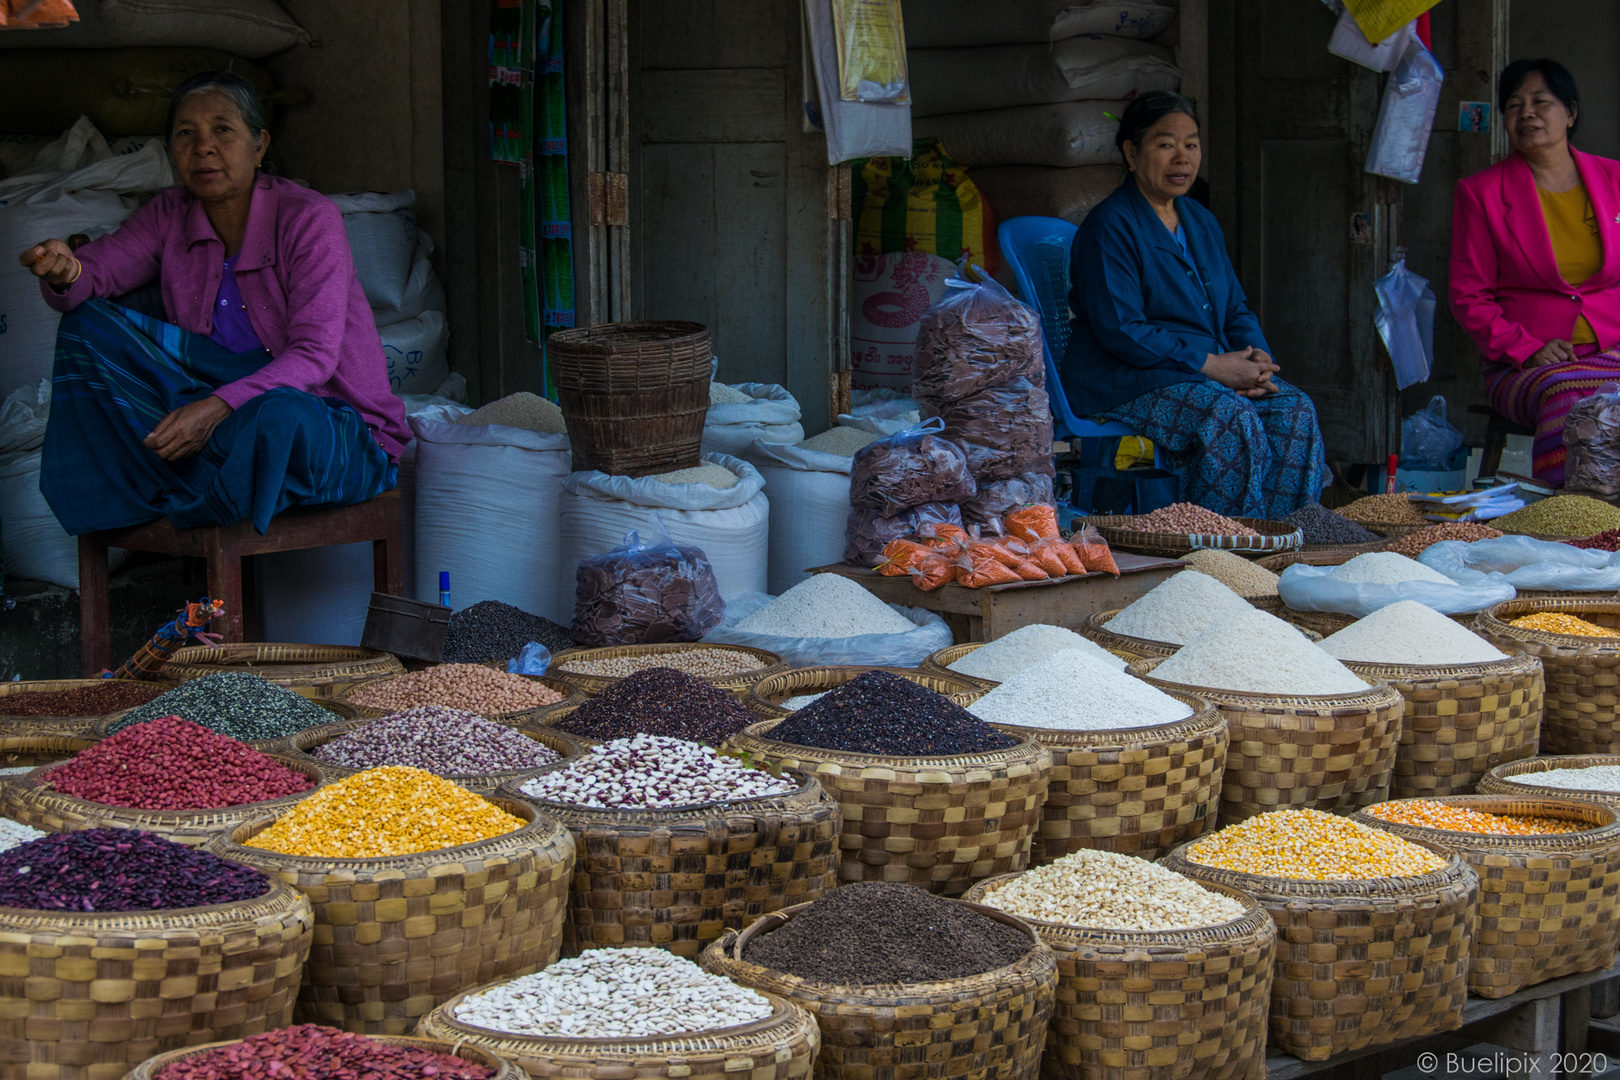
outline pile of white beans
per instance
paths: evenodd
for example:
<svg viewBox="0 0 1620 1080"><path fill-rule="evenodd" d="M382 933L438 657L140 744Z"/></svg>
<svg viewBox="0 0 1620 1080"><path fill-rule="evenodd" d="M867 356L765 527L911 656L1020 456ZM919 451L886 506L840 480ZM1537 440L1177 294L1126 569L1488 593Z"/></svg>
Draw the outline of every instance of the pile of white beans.
<svg viewBox="0 0 1620 1080"><path fill-rule="evenodd" d="M595 745L588 753L522 784L522 793L549 802L596 808L664 808L750 799L790 793L799 786L789 778L778 778L700 744L674 738L643 734Z"/></svg>
<svg viewBox="0 0 1620 1080"><path fill-rule="evenodd" d="M673 1035L731 1027L765 1019L774 1009L761 994L705 972L693 962L657 948L634 949L592 949L575 958L561 960L538 973L527 975L464 998L454 1009L456 1019L470 1025L517 1035L584 1038L636 1038Z"/></svg>

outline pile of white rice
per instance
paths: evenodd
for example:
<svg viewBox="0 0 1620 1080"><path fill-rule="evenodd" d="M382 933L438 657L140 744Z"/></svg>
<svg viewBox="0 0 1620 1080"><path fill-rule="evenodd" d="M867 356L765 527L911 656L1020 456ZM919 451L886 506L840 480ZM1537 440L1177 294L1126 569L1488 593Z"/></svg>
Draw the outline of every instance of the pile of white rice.
<svg viewBox="0 0 1620 1080"><path fill-rule="evenodd" d="M1338 659L1353 662L1431 666L1489 662L1504 659L1505 655L1481 637L1450 618L1414 601L1401 601L1378 610L1330 636L1320 643L1321 648Z"/></svg>
<svg viewBox="0 0 1620 1080"><path fill-rule="evenodd" d="M1245 605L1247 610L1214 625L1153 669L1152 678L1182 685L1258 693L1289 695L1319 695L1353 693L1366 690L1370 685L1288 623L1269 614Z"/></svg>
<svg viewBox="0 0 1620 1080"><path fill-rule="evenodd" d="M1251 605L1226 585L1205 574L1187 570L1178 572L1122 610L1104 625L1107 630L1123 635L1185 645L1215 623L1252 609Z"/></svg>
<svg viewBox="0 0 1620 1080"><path fill-rule="evenodd" d="M674 485L697 484L705 484L718 489L730 489L739 483L738 475L722 465L711 462L706 462L698 467L654 475L650 478L660 483Z"/></svg>
<svg viewBox="0 0 1620 1080"><path fill-rule="evenodd" d="M1193 714L1193 709L1169 695L1079 650L1065 650L1053 653L1011 677L967 708L986 722L1057 730L1090 731L1155 726L1179 721Z"/></svg>
<svg viewBox="0 0 1620 1080"><path fill-rule="evenodd" d="M454 422L467 425L503 425L543 433L566 434L566 425L560 408L549 400L529 392L518 392L490 403L470 413L456 417Z"/></svg>
<svg viewBox="0 0 1620 1080"><path fill-rule="evenodd" d="M858 450L883 437L878 434L851 427L839 426L800 442L796 446L802 449L852 458Z"/></svg>
<svg viewBox="0 0 1620 1080"><path fill-rule="evenodd" d="M1077 650L1116 670L1124 670L1126 662L1090 640L1068 629L1044 624L1033 624L1021 628L1005 636L981 646L949 665L949 670L973 677L1002 683L1058 651Z"/></svg>
<svg viewBox="0 0 1620 1080"><path fill-rule="evenodd" d="M772 636L837 639L873 634L897 634L917 630L916 624L878 599L861 586L837 574L823 573L813 575L738 622L733 628L741 632Z"/></svg>
<svg viewBox="0 0 1620 1080"><path fill-rule="evenodd" d="M1416 581L1447 585L1455 584L1451 579L1423 564L1398 553L1385 551L1361 554L1333 570L1328 576L1336 580L1353 583L1396 584L1408 581Z"/></svg>
<svg viewBox="0 0 1620 1080"><path fill-rule="evenodd" d="M710 382L710 398L711 404L746 404L755 401L753 397L726 384L715 382Z"/></svg>

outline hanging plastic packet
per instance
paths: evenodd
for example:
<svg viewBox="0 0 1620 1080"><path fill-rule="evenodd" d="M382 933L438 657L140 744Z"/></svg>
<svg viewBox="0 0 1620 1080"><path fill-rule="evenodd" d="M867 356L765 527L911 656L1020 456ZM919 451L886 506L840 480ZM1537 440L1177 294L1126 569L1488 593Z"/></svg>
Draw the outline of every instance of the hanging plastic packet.
<svg viewBox="0 0 1620 1080"><path fill-rule="evenodd" d="M531 641L524 646L517 657L508 660L507 669L508 673L533 676L544 676L549 669L552 657L550 652L542 643Z"/></svg>
<svg viewBox="0 0 1620 1080"><path fill-rule="evenodd" d="M875 104L905 105L911 102L901 4L899 0L831 0L837 41L837 55L840 83L840 98L845 101Z"/></svg>
<svg viewBox="0 0 1620 1080"><path fill-rule="evenodd" d="M1366 172L1413 184L1419 181L1443 86L1444 72L1435 57L1414 36L1387 82L1365 167Z"/></svg>
<svg viewBox="0 0 1620 1080"><path fill-rule="evenodd" d="M1120 576L1120 571L1109 546L1095 526L1087 525L1073 535L1073 549L1081 560L1087 572L1098 572L1109 573L1116 577Z"/></svg>
<svg viewBox="0 0 1620 1080"><path fill-rule="evenodd" d="M1428 380L1432 371L1434 355L1434 323L1437 301L1427 279L1409 270L1403 259L1373 283L1378 303L1374 313L1374 324L1386 348L1397 376L1397 387L1402 389Z"/></svg>

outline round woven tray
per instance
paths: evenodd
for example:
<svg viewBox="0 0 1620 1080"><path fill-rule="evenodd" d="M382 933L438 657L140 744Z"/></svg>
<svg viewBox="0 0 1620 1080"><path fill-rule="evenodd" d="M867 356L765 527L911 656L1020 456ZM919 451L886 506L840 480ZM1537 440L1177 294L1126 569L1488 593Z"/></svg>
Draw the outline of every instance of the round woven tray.
<svg viewBox="0 0 1620 1080"><path fill-rule="evenodd" d="M1278 933L1270 915L1251 896L1224 885L1200 881L1204 889L1238 900L1246 909L1238 918L1213 926L1167 931L1119 931L1023 918L1056 954L1059 980L1055 1009L1046 1036L1041 1075L1058 1080L1089 1078L1115 1080L1183 1074L1203 1080L1245 1080L1263 1076L1268 1015ZM992 892L1019 877L1015 873L980 882L963 899L983 905Z"/></svg>
<svg viewBox="0 0 1620 1080"><path fill-rule="evenodd" d="M1403 697L1403 716L1390 791L1391 798L1471 794L1486 772L1498 764L1535 756L1538 751L1545 686L1539 659L1516 653L1497 661L1439 666L1376 664L1343 661L1350 670L1373 683L1387 683Z"/></svg>
<svg viewBox="0 0 1620 1080"><path fill-rule="evenodd" d="M1332 612L1308 611L1289 608L1283 605L1274 613L1280 618L1304 632L1323 638L1328 637L1346 628L1358 620L1357 616ZM1469 612L1447 615L1454 621L1466 628L1473 629L1476 613Z"/></svg>
<svg viewBox="0 0 1620 1080"><path fill-rule="evenodd" d="M1271 555L1256 560L1256 565L1279 575L1289 566L1297 564L1312 566L1338 566L1369 550L1378 550L1383 544L1366 548L1342 546L1314 550L1308 549Z"/></svg>
<svg viewBox="0 0 1620 1080"><path fill-rule="evenodd" d="M1033 836L1038 829L1051 771L1051 755L1033 738L1008 749L988 753L938 757L906 757L860 754L802 746L771 739L768 733L782 721L774 718L754 724L728 739L728 747L749 753L755 762L812 773L842 806L839 880L910 883L944 895L960 895L978 879L1027 868Z"/></svg>
<svg viewBox="0 0 1620 1080"><path fill-rule="evenodd" d="M1172 534L1138 531L1133 528L1134 516L1094 516L1076 521L1076 528L1086 524L1096 526L1112 548L1147 555L1177 557L1199 549L1215 549L1243 553L1279 552L1298 549L1304 543L1301 530L1282 521L1248 518L1234 518L1262 535L1256 536L1239 536L1220 534Z"/></svg>
<svg viewBox="0 0 1620 1080"><path fill-rule="evenodd" d="M1269 1020L1271 1043L1281 1050L1309 1062L1377 1044L1404 1040L1459 1027L1468 990L1468 963L1480 894L1478 877L1456 853L1446 852L1446 868L1416 877L1314 882L1225 871L1191 862L1183 846L1166 857L1161 865L1201 882L1225 886L1253 896L1277 924L1278 938Z"/></svg>
<svg viewBox="0 0 1620 1080"><path fill-rule="evenodd" d="M0 789L0 814L47 832L81 831L103 827L134 829L155 833L184 846L199 847L235 825L281 811L325 784L324 771L312 762L270 753L274 761L313 780L315 785L306 791L269 800L229 807L171 811L134 809L107 805L57 793L50 786L51 774L61 763L45 766L12 779Z"/></svg>
<svg viewBox="0 0 1620 1080"><path fill-rule="evenodd" d="M1351 557L1364 553L1385 550L1392 541L1398 537L1389 536L1377 540L1358 544L1324 543L1315 544L1303 543L1299 552L1307 554L1335 554L1344 553Z"/></svg>
<svg viewBox="0 0 1620 1080"><path fill-rule="evenodd" d="M1477 617L1472 628L1493 645L1505 652L1528 654L1540 658L1545 672L1545 706L1540 738L1540 750L1551 755L1620 753L1620 651L1620 599L1514 599L1497 605ZM1538 612L1566 613L1603 626L1616 628L1616 638L1597 638L1554 633L1509 625L1512 620Z"/></svg>
<svg viewBox="0 0 1620 1080"><path fill-rule="evenodd" d="M699 650L711 650L745 655L757 660L757 668L733 675L708 677L693 675L702 681L733 694L742 695L757 681L766 676L790 668L779 655L763 650L739 645L691 643L617 646L568 650L554 655L548 674L594 695L621 681L623 677L593 675L567 671L567 664L571 662L603 660L624 657L664 656Z"/></svg>
<svg viewBox="0 0 1620 1080"><path fill-rule="evenodd" d="M548 676L520 676L538 682L563 695L562 700L548 705L502 714L482 713L486 718L512 726L521 726L540 723L554 710L577 706L588 698L581 688L570 681ZM400 709L387 709L357 704L350 699L353 692L385 680L372 680L345 689L337 698L337 703L349 709L356 718L375 719L396 714Z"/></svg>
<svg viewBox="0 0 1620 1080"><path fill-rule="evenodd" d="M412 1047L440 1054L448 1054L486 1067L491 1070L490 1080L524 1080L524 1070L504 1058L473 1045L461 1045L452 1040L441 1040L396 1036L370 1036L379 1042L394 1046ZM160 1055L145 1062L128 1074L126 1080L155 1080L166 1067L179 1061L229 1045L239 1040L217 1042Z"/></svg>
<svg viewBox="0 0 1620 1080"><path fill-rule="evenodd" d="M280 878L311 899L317 931L295 1009L296 1022L326 1024L366 1034L407 1035L434 1006L467 989L537 971L558 959L575 846L569 831L527 803L495 797L490 802L527 823L515 831L475 843L416 854L370 859L340 859L284 855L244 844L276 820L265 816L213 838L208 849L224 858L256 867Z"/></svg>
<svg viewBox="0 0 1620 1080"><path fill-rule="evenodd" d="M1156 679L1150 674L1163 660L1147 659L1132 664L1127 671L1166 692L1177 692L1206 699L1217 707L1229 723L1229 753L1220 791L1220 822L1227 825L1271 810L1307 808L1340 813L1386 800L1401 728L1403 700L1399 692L1382 683L1364 691L1334 695L1294 695L1260 694L1175 684Z"/></svg>
<svg viewBox="0 0 1620 1080"><path fill-rule="evenodd" d="M970 681L988 690L998 686L999 682L969 675L952 669L951 665L984 646L988 642L972 642L943 648L919 664L919 670L932 674ZM1133 655L1109 648L1108 651L1128 663L1140 657Z"/></svg>
<svg viewBox="0 0 1620 1080"><path fill-rule="evenodd" d="M285 688L312 697L331 697L351 683L400 674L404 669L399 660L390 654L354 647L311 644L230 643L213 646L188 646L176 651L160 672L165 679L185 681L220 672L249 672Z"/></svg>
<svg viewBox="0 0 1620 1080"><path fill-rule="evenodd" d="M42 680L0 682L0 751L4 748L6 738L15 737L27 739L39 736L68 735L89 736L100 722L121 716L129 710L119 710L113 713L94 716L62 717L48 717L13 715L4 713L6 696L31 693L48 693L76 689L108 682L97 679ZM161 692L171 689L179 684L169 681L142 681L141 685L157 687Z"/></svg>
<svg viewBox="0 0 1620 1080"><path fill-rule="evenodd" d="M153 1055L223 1039L233 1039L288 1025L315 924L308 899L273 877L268 892L254 899L192 908L100 914L0 908L0 965L7 973L0 981L0 1043L6 1047L6 1076L53 1080L89 1080L124 1076Z"/></svg>
<svg viewBox="0 0 1620 1080"><path fill-rule="evenodd" d="M797 771L788 773L801 783L793 793L724 803L666 809L606 809L551 802L522 792L523 782L561 767L552 766L524 774L501 787L502 797L527 800L570 830L581 856L575 866L563 934L563 954L571 956L592 947L659 946L691 959L726 929L740 929L761 915L814 899L837 885L840 806L813 776Z"/></svg>
<svg viewBox="0 0 1620 1080"><path fill-rule="evenodd" d="M39 735L35 736L11 736L0 738L0 746L5 747L0 753L0 769L25 768L31 771L42 766L59 763L100 741L94 735ZM10 776L0 776L0 782L21 779L26 773L17 773Z"/></svg>
<svg viewBox="0 0 1620 1080"><path fill-rule="evenodd" d="M307 729L290 738L285 753L292 758L306 761L320 768L328 781L336 781L358 773L363 769L334 764L317 758L313 752L325 744L375 722L369 718L355 718ZM584 746L574 737L551 728L532 726L517 729L520 733L546 746L566 759L585 753ZM490 795L509 779L529 774L532 770L525 769L474 775L449 775L444 777L479 794Z"/></svg>
<svg viewBox="0 0 1620 1080"><path fill-rule="evenodd" d="M1597 789L1572 789L1544 786L1535 781L1540 773L1563 769L1579 769L1597 766L1620 767L1620 755L1570 755L1535 757L1497 766L1488 771L1478 784L1478 794L1519 798L1543 798L1595 804L1620 810L1620 792Z"/></svg>
<svg viewBox="0 0 1620 1080"><path fill-rule="evenodd" d="M334 700L325 698L309 698L310 703L331 714L338 720L355 719L358 710ZM272 738L249 740L237 740L265 753L286 753L291 736L278 736ZM132 710L127 710L98 720L90 731L95 739L104 739L115 733L111 730ZM320 724L312 726L326 726Z"/></svg>
<svg viewBox="0 0 1620 1080"><path fill-rule="evenodd" d="M781 707L780 702L792 697L820 693L832 690L870 671L884 671L897 675L943 695L956 704L965 707L973 703L988 690L986 682L955 674L908 668L827 665L792 669L770 675L755 683L743 698L743 706L764 719L781 719L791 715L791 711Z"/></svg>
<svg viewBox="0 0 1620 1080"><path fill-rule="evenodd" d="M1607 968L1614 963L1620 938L1620 821L1612 808L1567 800L1529 799L1487 795L1467 795L1435 799L1449 806L1486 812L1577 821L1589 827L1579 832L1530 836L1489 835L1434 829L1390 822L1364 810L1353 816L1360 823L1461 856L1480 879L1481 898L1468 971L1469 991L1485 998L1499 998L1557 977Z"/></svg>
<svg viewBox="0 0 1620 1080"><path fill-rule="evenodd" d="M651 1080L660 1076L688 1080L809 1080L822 1042L816 1021L806 1010L776 995L766 994L774 1009L770 1017L746 1024L683 1035L617 1039L544 1038L510 1034L463 1023L455 1018L455 1010L466 994L459 994L426 1015L416 1030L421 1034L509 1059L531 1080ZM480 987L467 993L477 993L489 987Z"/></svg>

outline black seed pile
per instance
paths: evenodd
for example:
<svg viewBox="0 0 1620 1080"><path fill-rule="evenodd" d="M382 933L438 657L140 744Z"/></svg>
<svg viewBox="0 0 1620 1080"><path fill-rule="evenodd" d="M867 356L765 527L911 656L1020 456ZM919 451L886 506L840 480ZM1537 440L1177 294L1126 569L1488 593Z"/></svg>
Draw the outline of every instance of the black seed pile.
<svg viewBox="0 0 1620 1080"><path fill-rule="evenodd" d="M174 715L231 738L246 741L282 738L311 727L334 722L339 717L302 697L253 674L234 672L215 672L187 682L126 713L109 730L109 735L147 720Z"/></svg>
<svg viewBox="0 0 1620 1080"><path fill-rule="evenodd" d="M1017 962L1035 946L1027 932L988 917L959 902L936 897L912 885L872 882L849 884L825 894L777 930L755 937L743 951L744 960L806 979L844 984L916 983L960 978L991 971Z"/></svg>
<svg viewBox="0 0 1620 1080"><path fill-rule="evenodd" d="M1304 542L1310 544L1360 544L1378 541L1380 537L1356 523L1318 504L1306 504L1284 519L1288 523L1302 530Z"/></svg>
<svg viewBox="0 0 1620 1080"><path fill-rule="evenodd" d="M167 909L219 904L263 896L272 887L264 872L137 830L102 828L53 834L0 853L0 906L78 912L112 912Z"/></svg>
<svg viewBox="0 0 1620 1080"><path fill-rule="evenodd" d="M743 708L731 695L687 673L665 667L653 667L623 678L553 725L563 731L602 741L645 734L673 737L715 746L760 718Z"/></svg>
<svg viewBox="0 0 1620 1080"><path fill-rule="evenodd" d="M498 601L486 600L452 613L442 661L446 663L482 663L516 658L528 642L538 641L554 654L577 646L567 629L545 618L529 614L521 609Z"/></svg>
<svg viewBox="0 0 1620 1080"><path fill-rule="evenodd" d="M871 671L859 676L800 709L767 733L769 738L805 746L859 753L904 756L939 756L990 752L1016 746L1019 740L1003 734L943 696L923 686L889 672Z"/></svg>

